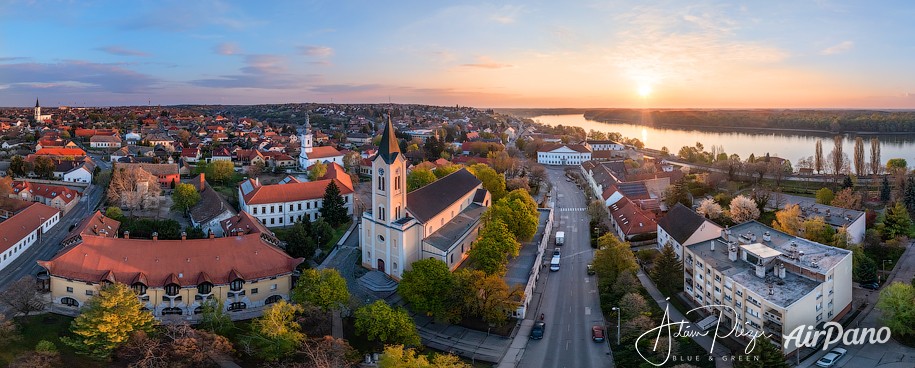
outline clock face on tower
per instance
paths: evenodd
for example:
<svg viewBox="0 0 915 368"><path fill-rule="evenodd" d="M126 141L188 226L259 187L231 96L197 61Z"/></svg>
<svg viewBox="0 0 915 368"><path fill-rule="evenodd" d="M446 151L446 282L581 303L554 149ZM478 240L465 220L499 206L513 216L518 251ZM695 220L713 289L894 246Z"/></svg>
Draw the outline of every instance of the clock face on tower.
<svg viewBox="0 0 915 368"><path fill-rule="evenodd" d="M379 168L379 175L382 175L383 176L385 171L384 168Z"/></svg>

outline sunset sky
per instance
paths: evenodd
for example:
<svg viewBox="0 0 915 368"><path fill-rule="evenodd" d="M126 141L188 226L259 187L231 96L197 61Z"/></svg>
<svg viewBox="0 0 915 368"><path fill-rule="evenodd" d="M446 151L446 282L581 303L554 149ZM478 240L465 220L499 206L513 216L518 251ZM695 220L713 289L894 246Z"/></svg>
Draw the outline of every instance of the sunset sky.
<svg viewBox="0 0 915 368"><path fill-rule="evenodd" d="M304 102L370 103L383 102L494 107L712 107L915 108L915 4L909 1L757 1L750 5L734 5L732 1L677 2L621 1L524 1L513 3L418 1L212 1L0 1L0 106L32 106L37 96L44 106L88 106L202 103L237 104Z"/></svg>

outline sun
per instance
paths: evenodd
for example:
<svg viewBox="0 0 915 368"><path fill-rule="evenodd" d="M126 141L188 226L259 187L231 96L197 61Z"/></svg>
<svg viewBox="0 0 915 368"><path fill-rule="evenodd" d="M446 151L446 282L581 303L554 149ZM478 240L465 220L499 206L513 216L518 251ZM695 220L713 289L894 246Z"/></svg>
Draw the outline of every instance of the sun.
<svg viewBox="0 0 915 368"><path fill-rule="evenodd" d="M647 84L643 84L638 87L638 91L637 91L640 96L644 98L648 97L652 92L652 87Z"/></svg>

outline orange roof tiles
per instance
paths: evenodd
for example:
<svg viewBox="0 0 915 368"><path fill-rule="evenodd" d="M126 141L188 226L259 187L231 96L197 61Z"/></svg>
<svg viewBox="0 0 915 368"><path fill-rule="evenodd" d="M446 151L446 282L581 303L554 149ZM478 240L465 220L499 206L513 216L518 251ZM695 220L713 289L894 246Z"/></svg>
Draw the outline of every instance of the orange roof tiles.
<svg viewBox="0 0 915 368"><path fill-rule="evenodd" d="M328 179L309 182L267 185L256 185L254 181L250 179L240 184L251 183L253 189L247 193L243 193L244 200L246 204L266 204L318 199L323 197L327 187L332 180L340 190L341 195L352 194L351 181L349 187L339 179Z"/></svg>
<svg viewBox="0 0 915 368"><path fill-rule="evenodd" d="M46 155L69 156L85 156L86 152L79 148L43 148L35 152L35 155Z"/></svg>
<svg viewBox="0 0 915 368"><path fill-rule="evenodd" d="M28 207L0 224L0 253L5 252L29 234L36 230L46 221L59 212L58 209L39 203L34 203Z"/></svg>
<svg viewBox="0 0 915 368"><path fill-rule="evenodd" d="M333 147L329 146L321 146L317 147L313 147L311 152L307 153L308 158L312 159L316 159L333 157L342 155L338 150Z"/></svg>
<svg viewBox="0 0 915 368"><path fill-rule="evenodd" d="M69 203L73 200L79 198L79 192L64 186L51 185L35 183L23 181L18 181L13 183L13 193L18 195L24 191L25 191L34 196L40 196L45 198L52 199L59 197L66 203Z"/></svg>

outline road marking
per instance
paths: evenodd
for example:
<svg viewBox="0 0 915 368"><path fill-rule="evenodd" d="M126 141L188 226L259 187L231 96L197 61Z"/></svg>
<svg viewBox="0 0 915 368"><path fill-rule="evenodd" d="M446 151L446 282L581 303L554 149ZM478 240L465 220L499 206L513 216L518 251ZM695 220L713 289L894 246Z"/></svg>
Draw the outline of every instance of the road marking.
<svg viewBox="0 0 915 368"><path fill-rule="evenodd" d="M589 283L589 278L587 277L585 277L585 283Z"/></svg>
<svg viewBox="0 0 915 368"><path fill-rule="evenodd" d="M566 350L568 351L570 346L570 342L572 341L568 340L567 341L566 346Z"/></svg>
<svg viewBox="0 0 915 368"><path fill-rule="evenodd" d="M590 315L591 313L591 308L589 307L585 307L585 315Z"/></svg>

